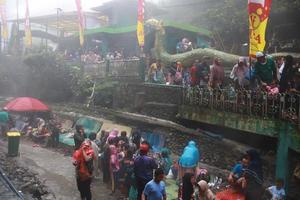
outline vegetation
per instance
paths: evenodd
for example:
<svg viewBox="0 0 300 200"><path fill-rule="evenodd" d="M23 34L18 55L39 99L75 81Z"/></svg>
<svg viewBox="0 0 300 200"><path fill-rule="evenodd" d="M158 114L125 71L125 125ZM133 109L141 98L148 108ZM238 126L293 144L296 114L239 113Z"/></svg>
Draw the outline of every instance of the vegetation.
<svg viewBox="0 0 300 200"><path fill-rule="evenodd" d="M185 23L189 23L209 29L213 32L213 39L216 49L230 53L241 54L242 45L248 42L248 14L247 1L235 0L188 0L184 1L178 0L161 0L162 8L166 10L166 14L162 16L162 19L176 20ZM281 47L278 51L285 51L288 49L283 46L290 42L298 52L297 41L300 42L300 37L298 33L298 26L300 23L300 0L273 0L269 21L267 36L267 42L272 43L279 40L282 44L277 45ZM290 29L287 31L286 25ZM280 30L285 30L282 34Z"/></svg>

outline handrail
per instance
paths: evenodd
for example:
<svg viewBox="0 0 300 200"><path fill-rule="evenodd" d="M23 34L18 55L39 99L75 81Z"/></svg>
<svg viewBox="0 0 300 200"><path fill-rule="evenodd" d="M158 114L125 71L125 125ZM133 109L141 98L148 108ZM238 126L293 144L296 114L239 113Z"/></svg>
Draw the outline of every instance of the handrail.
<svg viewBox="0 0 300 200"><path fill-rule="evenodd" d="M189 105L199 107L207 108L213 110L230 112L237 113L250 116L256 116L264 118L278 119L283 120L287 120L295 124L300 124L300 95L292 93L282 93L271 95L264 91L238 90L237 91L229 89L214 90L197 87L185 87L183 93L183 105Z"/></svg>

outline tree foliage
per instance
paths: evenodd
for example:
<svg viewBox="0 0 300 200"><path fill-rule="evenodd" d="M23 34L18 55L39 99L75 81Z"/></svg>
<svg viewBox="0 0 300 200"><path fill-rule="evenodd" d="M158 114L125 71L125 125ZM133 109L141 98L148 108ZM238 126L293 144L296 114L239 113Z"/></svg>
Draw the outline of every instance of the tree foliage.
<svg viewBox="0 0 300 200"><path fill-rule="evenodd" d="M24 62L27 66L27 70L28 76L26 85L28 94L34 96L51 101L60 101L69 99L73 97L78 98L84 97L88 95L92 86L91 80L87 77L83 77L79 67L67 65L63 59L58 55L52 52L46 52L44 53L34 54L27 56L24 60Z"/></svg>

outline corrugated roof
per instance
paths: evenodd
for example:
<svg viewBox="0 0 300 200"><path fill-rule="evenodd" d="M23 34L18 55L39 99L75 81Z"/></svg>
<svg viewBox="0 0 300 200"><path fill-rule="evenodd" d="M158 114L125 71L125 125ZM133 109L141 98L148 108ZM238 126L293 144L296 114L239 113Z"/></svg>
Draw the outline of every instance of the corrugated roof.
<svg viewBox="0 0 300 200"><path fill-rule="evenodd" d="M179 23L171 21L164 21L163 23L165 27L171 27L179 29L186 31L197 33L201 35L204 35L210 37L212 35L211 31L208 30L203 28L198 27L188 24Z"/></svg>
<svg viewBox="0 0 300 200"><path fill-rule="evenodd" d="M130 25L132 26L118 27L105 27L99 28L89 29L85 31L85 35L90 35L98 33L102 33L117 34L132 32L136 31L136 25ZM201 35L209 37L211 36L211 32L209 30L202 28L197 27L189 24L183 24L175 22L167 21L165 22L164 23L164 27L170 27L180 29L186 31L192 32Z"/></svg>

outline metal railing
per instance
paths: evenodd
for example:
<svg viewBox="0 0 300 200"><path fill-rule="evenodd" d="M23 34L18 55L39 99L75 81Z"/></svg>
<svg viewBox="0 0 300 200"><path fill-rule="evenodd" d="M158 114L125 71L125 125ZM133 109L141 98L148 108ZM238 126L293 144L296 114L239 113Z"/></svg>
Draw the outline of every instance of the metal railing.
<svg viewBox="0 0 300 200"><path fill-rule="evenodd" d="M266 92L262 91L258 91L242 90L235 91L231 89L223 89L213 90L196 87L188 87L183 89L183 104L215 110L243 114L243 115L274 119L287 120L291 122L296 124L300 124L300 115L299 107L300 99L300 95L292 93L281 93L274 95L270 95Z"/></svg>
<svg viewBox="0 0 300 200"><path fill-rule="evenodd" d="M85 64L84 65L84 71L86 75L89 75L93 77L103 78L108 76L109 77L137 77L139 76L139 72L140 60L138 59L124 59L120 60L112 60L100 61L99 63Z"/></svg>

